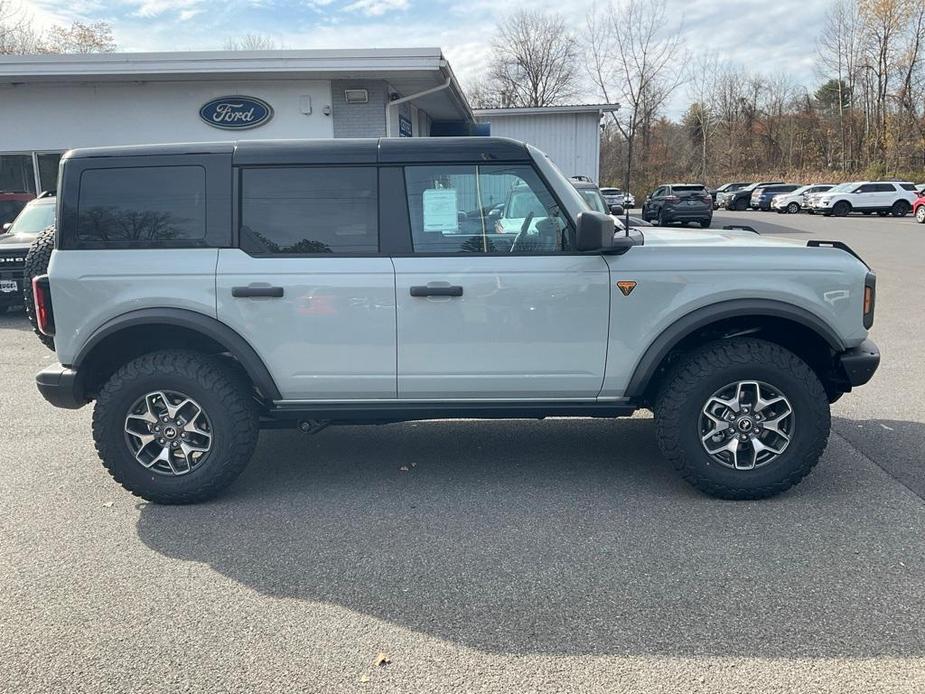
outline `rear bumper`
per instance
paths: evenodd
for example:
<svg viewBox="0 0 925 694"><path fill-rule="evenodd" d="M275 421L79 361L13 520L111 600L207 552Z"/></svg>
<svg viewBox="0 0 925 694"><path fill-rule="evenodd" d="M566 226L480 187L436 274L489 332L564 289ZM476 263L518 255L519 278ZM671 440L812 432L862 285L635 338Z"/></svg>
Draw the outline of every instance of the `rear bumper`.
<svg viewBox="0 0 925 694"><path fill-rule="evenodd" d="M54 364L40 371L35 377L37 387L42 396L53 406L66 409L77 409L85 405L88 401L84 396L78 380L78 372L71 368L58 364Z"/></svg>
<svg viewBox="0 0 925 694"><path fill-rule="evenodd" d="M871 380L880 363L880 353L876 344L868 338L856 347L848 350L838 356L838 360L848 384L853 387L864 385Z"/></svg>
<svg viewBox="0 0 925 694"><path fill-rule="evenodd" d="M708 208L708 209L685 211L677 211L663 212L663 220L667 223L682 221L691 221L712 220L713 210Z"/></svg>

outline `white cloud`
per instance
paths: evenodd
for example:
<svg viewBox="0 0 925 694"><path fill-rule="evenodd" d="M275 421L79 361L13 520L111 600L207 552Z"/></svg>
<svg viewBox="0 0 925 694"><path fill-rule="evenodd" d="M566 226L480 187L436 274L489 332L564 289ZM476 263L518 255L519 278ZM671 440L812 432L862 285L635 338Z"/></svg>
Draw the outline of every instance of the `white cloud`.
<svg viewBox="0 0 925 694"><path fill-rule="evenodd" d="M406 10L409 5L409 0L357 0L343 8L349 12L359 12L367 16L375 17L380 16L395 10Z"/></svg>

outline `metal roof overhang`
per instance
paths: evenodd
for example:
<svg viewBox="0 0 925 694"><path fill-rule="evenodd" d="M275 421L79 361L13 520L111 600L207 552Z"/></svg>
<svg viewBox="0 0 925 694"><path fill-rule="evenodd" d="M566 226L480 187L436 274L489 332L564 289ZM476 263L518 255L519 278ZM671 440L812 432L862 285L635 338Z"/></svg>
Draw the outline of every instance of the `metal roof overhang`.
<svg viewBox="0 0 925 694"><path fill-rule="evenodd" d="M237 80L317 80L350 79L385 80L402 96L418 93L451 81L450 88L415 99L412 103L426 110L434 120L457 120L474 121L474 116L450 67L439 48L413 48L409 49L367 49L175 52L167 53L115 53L107 54L3 56L0 66L0 87L27 84L64 84L177 81L205 81L231 78Z"/></svg>

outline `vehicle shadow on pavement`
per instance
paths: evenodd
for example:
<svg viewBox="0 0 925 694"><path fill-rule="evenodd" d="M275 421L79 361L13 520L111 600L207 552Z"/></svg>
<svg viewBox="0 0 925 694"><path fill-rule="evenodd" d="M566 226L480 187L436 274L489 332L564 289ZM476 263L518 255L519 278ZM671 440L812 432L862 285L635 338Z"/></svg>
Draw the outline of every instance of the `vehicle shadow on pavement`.
<svg viewBox="0 0 925 694"><path fill-rule="evenodd" d="M26 331L31 331L31 326L23 310L17 309L10 309L6 311L0 310L0 329L4 329Z"/></svg>
<svg viewBox="0 0 925 694"><path fill-rule="evenodd" d="M334 604L448 641L492 653L711 655L769 657L821 657L925 654L922 615L923 522L910 520L908 507L896 503L897 488L874 483L883 476L836 437L818 471L786 496L762 502L723 502L705 497L686 486L656 451L651 419L414 423L372 427L331 428L312 438L293 432L265 432L251 467L223 499L189 508L143 505L136 529L143 543L171 558L207 563L216 571L267 596ZM877 513L858 513L873 504Z"/></svg>
<svg viewBox="0 0 925 694"><path fill-rule="evenodd" d="M919 497L925 500L925 423L911 421L889 420L858 420L836 417L833 421L833 427L837 432L889 474Z"/></svg>

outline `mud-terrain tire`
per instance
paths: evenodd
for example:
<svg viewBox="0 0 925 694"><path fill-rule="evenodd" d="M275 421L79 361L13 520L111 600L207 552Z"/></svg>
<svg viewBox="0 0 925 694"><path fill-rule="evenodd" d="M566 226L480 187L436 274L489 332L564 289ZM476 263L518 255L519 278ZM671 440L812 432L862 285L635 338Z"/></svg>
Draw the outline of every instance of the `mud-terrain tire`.
<svg viewBox="0 0 925 694"><path fill-rule="evenodd" d="M33 331L41 342L51 350L55 351L54 338L41 333L38 329L34 306L32 287L32 279L37 276L43 275L47 273L48 266L55 243L55 226L50 226L38 234L31 244L25 260L23 287L23 300L25 313L31 324Z"/></svg>
<svg viewBox="0 0 925 694"><path fill-rule="evenodd" d="M782 493L802 480L817 463L826 446L831 425L829 403L826 393L814 371L801 359L791 352L773 343L753 338L734 338L706 344L680 360L669 372L657 396L654 409L658 445L662 453L691 485L711 496L734 500L767 498ZM704 423L715 427L704 411L723 389L740 382L756 382L784 397L791 413L789 424L786 418L773 423L777 427L789 426L789 441L780 454L750 469L736 469L719 461L705 449ZM773 410L770 415L765 415L759 438L778 437L772 430ZM740 435L739 417L719 439L720 444ZM758 462L758 448L749 445L754 463ZM752 405L752 416L757 417L762 410ZM741 402L748 398L735 398Z"/></svg>
<svg viewBox="0 0 925 694"><path fill-rule="evenodd" d="M189 504L215 497L236 479L250 460L258 439L258 412L250 385L240 373L223 364L219 358L191 351L169 350L142 355L119 368L103 386L94 408L92 429L97 451L106 469L115 480L134 495L158 504ZM146 427L148 422L163 429L142 446L142 437L125 433ZM184 398L193 405L181 406L171 414L161 394L169 398L175 407ZM166 452L167 458L146 466L139 459ZM182 442L190 447L209 448L193 460ZM170 456L181 456L185 453L185 466ZM204 416L191 416L197 407ZM145 439L154 431L149 428L144 433ZM176 444L184 450L168 450ZM208 441L197 432L208 433Z"/></svg>

